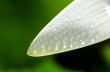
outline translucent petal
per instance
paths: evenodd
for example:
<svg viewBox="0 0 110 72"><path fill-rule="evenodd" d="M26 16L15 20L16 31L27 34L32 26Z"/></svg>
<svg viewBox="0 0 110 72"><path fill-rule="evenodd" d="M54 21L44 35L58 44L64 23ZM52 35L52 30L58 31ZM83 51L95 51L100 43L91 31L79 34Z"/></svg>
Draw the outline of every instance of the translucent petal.
<svg viewBox="0 0 110 72"><path fill-rule="evenodd" d="M110 17L106 11L106 7L105 9L106 4L106 0L76 0L69 5L62 11L48 24L44 28L37 36L32 43L29 48L27 54L28 52L28 55L36 57L41 56L49 55L59 53L68 51L77 49L90 45L100 42L109 38L110 38Z"/></svg>

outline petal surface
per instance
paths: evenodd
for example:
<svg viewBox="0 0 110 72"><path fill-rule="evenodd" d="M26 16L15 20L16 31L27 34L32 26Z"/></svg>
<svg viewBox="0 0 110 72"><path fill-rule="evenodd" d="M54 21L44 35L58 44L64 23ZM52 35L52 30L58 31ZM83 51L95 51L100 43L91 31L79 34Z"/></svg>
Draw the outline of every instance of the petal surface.
<svg viewBox="0 0 110 72"><path fill-rule="evenodd" d="M110 17L106 11L106 7L105 9L106 4L106 0L76 0L70 4L63 10L50 22L49 22L37 36L33 41L28 50L28 55L36 57L41 56L49 55L59 53L68 51L77 49L90 45L103 41L109 38L110 38Z"/></svg>

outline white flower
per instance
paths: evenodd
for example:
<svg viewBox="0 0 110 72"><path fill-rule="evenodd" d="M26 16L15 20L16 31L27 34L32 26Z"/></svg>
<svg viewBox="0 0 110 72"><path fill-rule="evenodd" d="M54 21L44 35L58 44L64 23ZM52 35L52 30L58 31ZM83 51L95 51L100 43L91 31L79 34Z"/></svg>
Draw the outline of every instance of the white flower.
<svg viewBox="0 0 110 72"><path fill-rule="evenodd" d="M69 5L62 11L48 24L47 25L38 35L34 40L30 46L27 53L28 53L28 55L36 57L41 56L49 55L59 53L68 51L77 49L90 45L103 41L110 38L110 15L108 14L109 8L109 2L108 4L106 0L76 0Z"/></svg>

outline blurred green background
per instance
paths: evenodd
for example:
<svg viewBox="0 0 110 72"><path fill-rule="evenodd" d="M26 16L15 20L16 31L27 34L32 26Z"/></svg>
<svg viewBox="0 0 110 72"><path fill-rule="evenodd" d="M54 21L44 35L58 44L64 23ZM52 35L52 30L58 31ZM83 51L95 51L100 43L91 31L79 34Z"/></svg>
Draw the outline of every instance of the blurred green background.
<svg viewBox="0 0 110 72"><path fill-rule="evenodd" d="M50 56L35 58L27 56L26 52L30 44L33 39L46 24L56 15L66 6L71 2L74 0L0 0L0 72L110 72L110 40L105 41L101 43L91 46L78 50L73 51L65 53Z"/></svg>

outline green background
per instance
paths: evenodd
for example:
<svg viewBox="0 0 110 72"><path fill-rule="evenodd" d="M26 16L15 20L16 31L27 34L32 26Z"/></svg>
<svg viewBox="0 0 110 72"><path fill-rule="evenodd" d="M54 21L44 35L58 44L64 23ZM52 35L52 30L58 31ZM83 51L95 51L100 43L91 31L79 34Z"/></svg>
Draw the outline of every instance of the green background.
<svg viewBox="0 0 110 72"><path fill-rule="evenodd" d="M26 53L29 46L34 37L39 33L42 28L66 6L71 2L74 0L0 0L0 72L81 72L79 71L83 72L83 70L65 68L55 61L55 57L54 55L45 57L35 58L27 56L27 54ZM109 69L110 63L110 45L108 40L106 43L104 42L101 47L102 47L100 50L102 58L105 63L107 67L103 68L104 69L106 70L106 68ZM93 71L97 70L97 68L96 66ZM97 72L100 71L101 67L100 69L99 67Z"/></svg>

